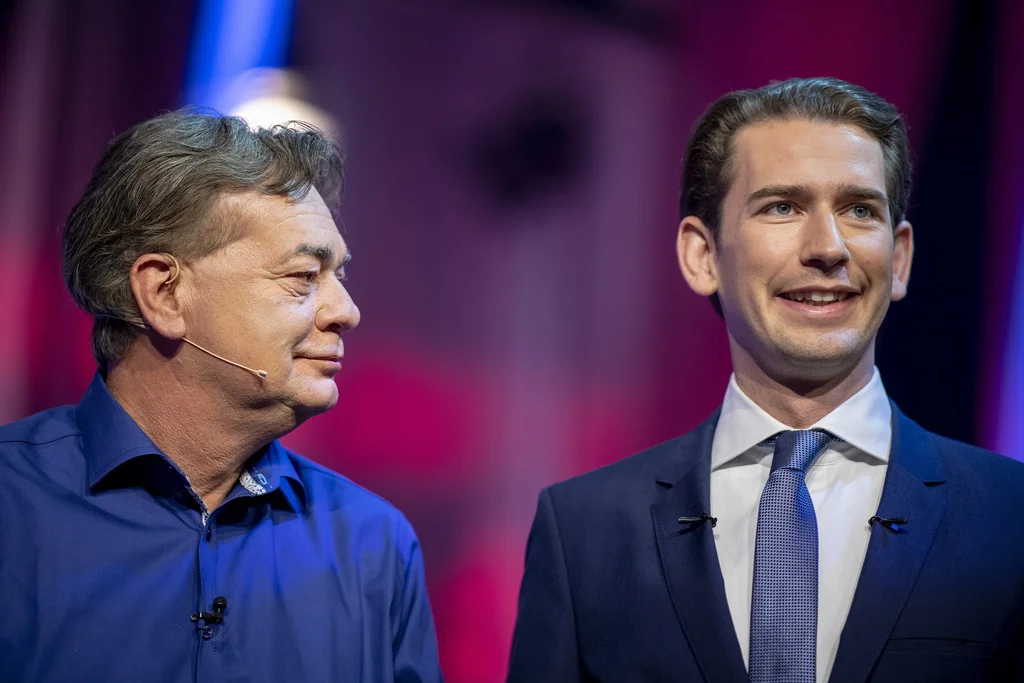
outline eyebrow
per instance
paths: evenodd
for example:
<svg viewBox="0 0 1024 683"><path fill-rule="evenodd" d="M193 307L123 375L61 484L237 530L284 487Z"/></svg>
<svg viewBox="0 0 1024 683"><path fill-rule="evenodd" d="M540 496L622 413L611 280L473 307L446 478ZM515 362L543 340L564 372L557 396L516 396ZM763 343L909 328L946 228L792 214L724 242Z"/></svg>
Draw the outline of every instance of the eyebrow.
<svg viewBox="0 0 1024 683"><path fill-rule="evenodd" d="M326 263L332 263L335 259L335 252L330 246L307 243L303 243L297 247L294 254L310 256ZM347 249L344 254L338 267L342 267L346 265L351 261L352 257L351 251Z"/></svg>
<svg viewBox="0 0 1024 683"><path fill-rule="evenodd" d="M809 185L771 185L758 189L748 197L747 203L771 197L780 197L805 198L813 196L814 192ZM837 195L845 199L854 199L866 201L876 201L887 205L888 198L885 192L870 187L848 184L842 184L837 189Z"/></svg>

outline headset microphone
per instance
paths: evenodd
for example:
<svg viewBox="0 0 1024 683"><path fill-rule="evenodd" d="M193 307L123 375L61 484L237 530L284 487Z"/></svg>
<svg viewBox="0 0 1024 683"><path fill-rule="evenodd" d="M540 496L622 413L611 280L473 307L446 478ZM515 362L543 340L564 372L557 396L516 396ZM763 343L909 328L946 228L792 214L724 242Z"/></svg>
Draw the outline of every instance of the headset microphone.
<svg viewBox="0 0 1024 683"><path fill-rule="evenodd" d="M181 340L201 351L221 361L245 371L261 379L266 379L268 375L267 370L254 369L218 355L187 338L182 337ZM144 321L128 319L117 316L102 314L97 314L102 317L118 320L143 329L151 329Z"/></svg>
<svg viewBox="0 0 1024 683"><path fill-rule="evenodd" d="M254 369L228 359L212 352L198 344L187 338L182 337L181 340L201 351L221 361L250 373L261 379L266 379L268 375L267 371L263 370ZM105 314L98 314L99 316L122 321L142 329L150 329L149 325L142 319L131 319L113 315ZM180 264L173 254L167 254L174 264L174 274L163 284L170 285L177 279L180 274L181 270Z"/></svg>
<svg viewBox="0 0 1024 683"><path fill-rule="evenodd" d="M254 369L236 362L230 360L214 353L208 350L196 343L182 336L182 340L199 350L213 357L226 363L246 371L262 379L267 378L267 371Z"/></svg>

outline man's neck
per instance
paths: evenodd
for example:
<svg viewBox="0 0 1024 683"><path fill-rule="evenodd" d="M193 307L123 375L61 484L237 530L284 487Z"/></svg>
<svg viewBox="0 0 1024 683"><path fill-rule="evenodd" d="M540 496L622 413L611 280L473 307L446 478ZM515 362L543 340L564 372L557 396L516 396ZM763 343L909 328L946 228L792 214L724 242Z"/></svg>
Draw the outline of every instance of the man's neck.
<svg viewBox="0 0 1024 683"><path fill-rule="evenodd" d="M734 371L738 385L751 400L773 417L793 429L807 429L837 408L868 384L874 373L873 345L856 364L840 369L826 377L802 378L799 372L785 373L771 373L755 363L751 357L742 352L732 354Z"/></svg>
<svg viewBox="0 0 1024 683"><path fill-rule="evenodd" d="M243 412L238 405L230 405L225 397L205 391L199 385L191 385L176 376L165 359L154 359L144 352L135 354L130 351L129 356L111 368L106 378L107 388L118 402L149 437L187 476L191 485L208 511L213 511L223 502L238 479L249 458L279 435L267 429L272 420L253 420L251 416L239 416Z"/></svg>

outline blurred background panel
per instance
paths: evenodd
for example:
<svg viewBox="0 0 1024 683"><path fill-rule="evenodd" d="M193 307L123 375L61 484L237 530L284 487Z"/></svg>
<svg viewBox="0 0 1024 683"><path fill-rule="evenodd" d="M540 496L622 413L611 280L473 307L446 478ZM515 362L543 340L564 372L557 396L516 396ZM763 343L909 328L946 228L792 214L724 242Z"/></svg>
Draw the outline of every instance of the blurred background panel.
<svg viewBox="0 0 1024 683"><path fill-rule="evenodd" d="M863 0L854 7L807 0L703 2L671 0L192 0L158 4L124 0L7 0L2 7L0 295L0 420L6 422L59 403L76 403L95 370L89 343L90 324L63 289L59 270L60 228L109 138L139 121L185 104L208 106L264 126L294 118L311 121L346 141L347 189L340 220L355 258L349 275L364 321L349 337L339 407L286 437L288 445L382 494L406 512L422 538L445 671L452 683L498 682L505 670L527 531L540 488L685 432L717 407L730 371L724 328L707 302L689 293L674 264L680 161L693 121L723 92L795 76L831 75L862 84L897 104L909 121L916 168L910 217L916 228L917 252L910 298L894 307L881 335L878 361L889 392L908 414L929 429L1024 459L1024 133L1018 121L1024 105L1024 4L1009 0Z"/></svg>

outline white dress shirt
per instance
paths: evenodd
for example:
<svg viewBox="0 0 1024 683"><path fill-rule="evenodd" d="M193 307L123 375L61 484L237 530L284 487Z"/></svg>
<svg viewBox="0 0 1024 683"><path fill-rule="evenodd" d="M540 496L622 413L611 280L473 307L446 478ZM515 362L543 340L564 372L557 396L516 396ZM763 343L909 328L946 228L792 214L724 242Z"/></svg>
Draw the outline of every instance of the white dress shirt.
<svg viewBox="0 0 1024 683"><path fill-rule="evenodd" d="M888 463L892 435L891 407L876 367L870 383L811 427L829 431L842 440L827 449L808 470L806 480L817 518L819 559L816 681L826 683L836 657L840 636L850 609L870 538L869 518L877 512ZM769 415L742 392L733 376L729 383L712 443L710 486L711 515L717 518L714 536L725 585L727 601L745 664L749 666L749 637L756 530L760 497L770 472L773 451L757 444L780 431L792 429Z"/></svg>

